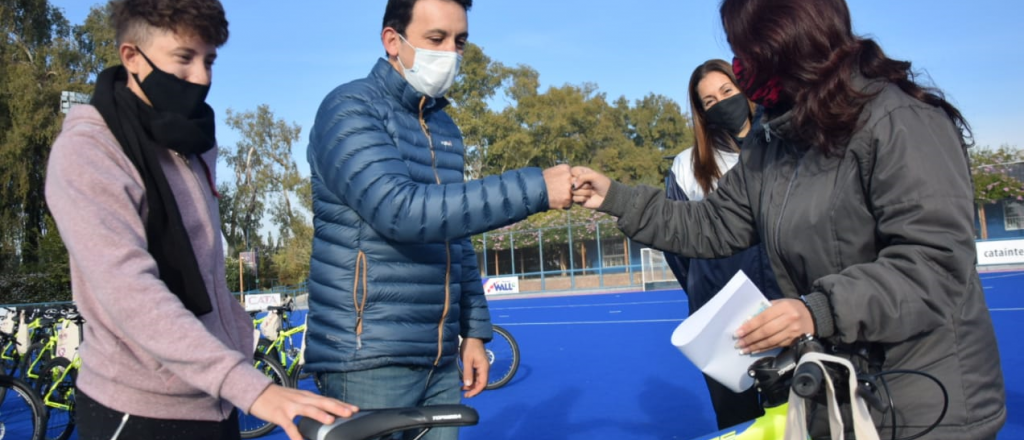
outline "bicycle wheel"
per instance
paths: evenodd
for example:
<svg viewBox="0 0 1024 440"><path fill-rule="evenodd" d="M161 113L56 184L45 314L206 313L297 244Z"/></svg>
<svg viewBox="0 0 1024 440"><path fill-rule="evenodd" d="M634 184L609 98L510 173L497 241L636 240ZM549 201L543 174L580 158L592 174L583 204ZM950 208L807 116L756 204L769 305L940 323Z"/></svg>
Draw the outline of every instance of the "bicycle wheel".
<svg viewBox="0 0 1024 440"><path fill-rule="evenodd" d="M507 384L513 378L517 371L520 363L520 352L518 344L511 334L505 329L497 325L493 325L494 335L493 339L485 345L485 350L491 365L488 384L484 389L491 390L499 388Z"/></svg>
<svg viewBox="0 0 1024 440"><path fill-rule="evenodd" d="M47 421L45 435L45 440L68 440L75 429L75 382L77 378L77 369L71 369L71 363L67 358L59 357L49 361L43 369L39 381L42 389L41 396L47 411Z"/></svg>
<svg viewBox="0 0 1024 440"><path fill-rule="evenodd" d="M37 394L24 382L7 375L0 375L0 391L7 396L0 405L0 440L42 440L44 436L44 430L46 423L46 413L42 402Z"/></svg>
<svg viewBox="0 0 1024 440"><path fill-rule="evenodd" d="M274 429L276 425L249 414L246 414L239 409L239 425L241 437L246 439L259 437L268 433ZM267 357L261 353L255 353L254 360L254 366L265 375L271 378L273 384L289 387L290 382L283 367L275 360Z"/></svg>

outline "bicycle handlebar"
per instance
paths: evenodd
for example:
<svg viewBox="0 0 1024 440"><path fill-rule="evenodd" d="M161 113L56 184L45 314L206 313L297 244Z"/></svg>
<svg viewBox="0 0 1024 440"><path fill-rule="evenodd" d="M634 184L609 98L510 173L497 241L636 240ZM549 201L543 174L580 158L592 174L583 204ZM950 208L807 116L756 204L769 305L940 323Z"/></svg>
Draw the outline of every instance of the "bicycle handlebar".
<svg viewBox="0 0 1024 440"><path fill-rule="evenodd" d="M815 363L799 363L799 359L806 353L815 352L821 353L825 351L820 341L812 337L805 337L800 340L774 357L763 358L751 365L749 373L754 378L764 407L773 407L787 402L789 388L801 397L821 400L824 396L822 387L827 373L834 382L846 382L849 373L829 368L824 369ZM858 374L857 395L861 397L873 408L881 412L889 411L889 404L883 401L875 392L877 387L872 376ZM837 392L841 399L846 400L853 398L844 387L838 387Z"/></svg>
<svg viewBox="0 0 1024 440"><path fill-rule="evenodd" d="M814 397L818 392L824 379L824 373L821 367L817 364L807 362L799 365L794 374L792 386L793 391L800 397L809 398Z"/></svg>
<svg viewBox="0 0 1024 440"><path fill-rule="evenodd" d="M452 427L476 425L480 419L476 409L463 405L438 405L434 406L363 410L347 418L337 418L334 423L326 425L309 418L302 417L298 424L300 434L307 440L367 440L407 430L419 429L428 430L435 427Z"/></svg>

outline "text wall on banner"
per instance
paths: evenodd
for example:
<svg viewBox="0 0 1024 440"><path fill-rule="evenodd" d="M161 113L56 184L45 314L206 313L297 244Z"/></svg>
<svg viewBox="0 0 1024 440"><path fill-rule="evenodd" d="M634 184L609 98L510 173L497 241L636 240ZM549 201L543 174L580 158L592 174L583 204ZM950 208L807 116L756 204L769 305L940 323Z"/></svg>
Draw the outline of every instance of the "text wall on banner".
<svg viewBox="0 0 1024 440"><path fill-rule="evenodd" d="M485 295L491 295L512 294L519 293L519 277L495 277L493 278L488 278L483 281Z"/></svg>
<svg viewBox="0 0 1024 440"><path fill-rule="evenodd" d="M245 300L245 307L246 311L267 310L267 307L274 306L280 306L281 302L281 293L270 293L268 294L246 294L244 298Z"/></svg>

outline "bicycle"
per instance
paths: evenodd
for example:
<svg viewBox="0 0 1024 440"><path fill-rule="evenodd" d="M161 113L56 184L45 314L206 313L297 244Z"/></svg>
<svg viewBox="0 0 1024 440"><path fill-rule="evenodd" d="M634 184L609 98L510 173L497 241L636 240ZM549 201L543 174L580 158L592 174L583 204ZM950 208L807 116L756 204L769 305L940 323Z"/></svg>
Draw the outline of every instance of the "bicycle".
<svg viewBox="0 0 1024 440"><path fill-rule="evenodd" d="M414 439L419 439L434 427L456 427L476 425L479 420L479 415L473 408L463 405L439 405L421 407L362 410L348 418L337 417L335 422L326 425L309 418L301 418L298 424L300 435L309 440L364 440L375 439L399 432L419 430Z"/></svg>
<svg viewBox="0 0 1024 440"><path fill-rule="evenodd" d="M851 404L854 426L858 430L856 438L878 438L877 429L868 412L868 407L895 420L896 410L891 394L885 401L877 393L881 389L889 390L884 377L895 374L917 374L928 378L935 382L942 392L945 402L943 409L933 424L917 434L897 439L893 430L893 440L913 440L924 436L940 424L946 413L949 401L948 394L943 384L936 378L926 373L908 370L881 371L873 374L857 373L850 362L842 358L824 355L825 350L821 341L806 335L791 346L781 351L777 356L761 358L750 366L749 373L754 379L765 412L763 416L739 425L692 439L697 440L774 440L786 438L787 425L793 426L794 420L800 422L806 430L806 418L802 401L797 403L795 416L790 413L790 398L794 396L828 406L832 410L830 399ZM870 353L862 351L855 354L866 359L870 359ZM842 427L841 422L837 425L830 421L830 428ZM883 416L882 427L886 423Z"/></svg>
<svg viewBox="0 0 1024 440"><path fill-rule="evenodd" d="M257 351L254 355L254 367L265 375L271 378L273 384L287 387L290 386L290 380L285 372L284 368L276 361ZM239 410L239 426L241 437L246 439L259 437L265 435L275 429L276 425Z"/></svg>
<svg viewBox="0 0 1024 440"><path fill-rule="evenodd" d="M20 363L20 354L18 350L17 333L20 327L18 317L23 316L23 312L20 312L13 308L5 308L7 312L2 320L0 320L0 374L6 374L11 375L15 374Z"/></svg>
<svg viewBox="0 0 1024 440"><path fill-rule="evenodd" d="M293 303L290 299L281 306L271 306L267 308L268 314L263 324L267 328L261 328L261 334L257 343L257 351L276 361L284 368L291 387L297 388L304 362L304 355L306 323L295 326L291 325L289 314L293 311ZM294 337L302 333L302 345L296 345ZM271 314L276 314L276 319L268 319Z"/></svg>
<svg viewBox="0 0 1024 440"><path fill-rule="evenodd" d="M305 325L283 331L281 329L288 326L287 313L291 311L291 301L282 307L270 307L268 315L257 319L254 315L254 336L256 344L254 351L254 367L270 378L275 385L297 388L298 366L301 362L296 359L301 357L301 351L291 356L293 344L291 340L292 336L305 330ZM254 438L262 436L273 430L277 426L257 417L240 412L239 419L239 430L242 438ZM269 333L276 333L273 342L269 339L261 337L260 326L275 326L266 330ZM278 320L269 319L271 314L277 314ZM288 362L287 368L283 362Z"/></svg>
<svg viewBox="0 0 1024 440"><path fill-rule="evenodd" d="M48 413L45 440L68 440L75 429L75 395L77 375L81 365L81 359L78 354L78 347L82 340L81 327L84 323L84 318L74 309L66 309L62 311L61 328L57 334L57 344L54 358L47 362L40 375L39 386L42 390L42 400Z"/></svg>
<svg viewBox="0 0 1024 440"><path fill-rule="evenodd" d="M41 312L41 316L33 316L40 314L40 309L35 309L26 320L26 327L31 333L30 339L31 343L21 357L21 363L19 367L19 378L26 382L41 394L40 381L44 366L54 357L57 343L57 328L60 322L56 317L62 312L54 307Z"/></svg>
<svg viewBox="0 0 1024 440"><path fill-rule="evenodd" d="M28 384L9 375L0 374L0 440L40 440L44 438L44 428L47 422L47 416L42 403L37 394Z"/></svg>
<svg viewBox="0 0 1024 440"><path fill-rule="evenodd" d="M498 325L493 325L494 338L484 346L490 367L487 384L484 390L492 390L500 388L509 383L517 372L520 362L520 350L517 342L508 330ZM463 371L463 366L460 358L457 362L460 375Z"/></svg>

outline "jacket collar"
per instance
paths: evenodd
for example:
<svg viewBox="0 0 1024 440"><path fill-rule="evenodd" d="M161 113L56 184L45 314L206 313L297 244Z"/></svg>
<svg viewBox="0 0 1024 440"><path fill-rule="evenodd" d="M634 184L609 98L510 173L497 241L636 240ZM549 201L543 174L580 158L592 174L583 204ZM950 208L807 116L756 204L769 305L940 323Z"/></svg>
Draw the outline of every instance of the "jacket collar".
<svg viewBox="0 0 1024 440"><path fill-rule="evenodd" d="M414 89L402 75L384 58L380 58L372 70L370 76L377 80L383 87L385 93L397 101L407 110L414 113L419 113L421 100L426 98L426 102L423 106L424 114L443 109L449 103L446 98L436 98L427 97Z"/></svg>
<svg viewBox="0 0 1024 440"><path fill-rule="evenodd" d="M780 137L784 139L789 139L793 138L792 133L793 128L792 123L793 113L792 109L787 109L782 114L765 112L762 121L763 121L764 135L769 143L772 137ZM877 94L881 89L885 87L886 82L883 80L867 78L858 72L855 72L852 77L852 81L854 88L862 92L870 95Z"/></svg>

